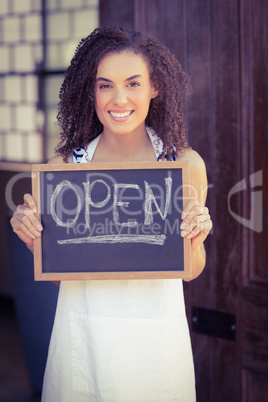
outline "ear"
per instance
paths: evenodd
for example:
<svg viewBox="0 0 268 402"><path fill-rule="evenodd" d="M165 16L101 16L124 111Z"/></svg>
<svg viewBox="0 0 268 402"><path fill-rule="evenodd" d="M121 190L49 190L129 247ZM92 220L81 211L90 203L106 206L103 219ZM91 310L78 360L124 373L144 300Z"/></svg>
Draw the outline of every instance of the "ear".
<svg viewBox="0 0 268 402"><path fill-rule="evenodd" d="M153 99L158 96L158 91L156 87L154 86L152 91L152 95L151 99Z"/></svg>

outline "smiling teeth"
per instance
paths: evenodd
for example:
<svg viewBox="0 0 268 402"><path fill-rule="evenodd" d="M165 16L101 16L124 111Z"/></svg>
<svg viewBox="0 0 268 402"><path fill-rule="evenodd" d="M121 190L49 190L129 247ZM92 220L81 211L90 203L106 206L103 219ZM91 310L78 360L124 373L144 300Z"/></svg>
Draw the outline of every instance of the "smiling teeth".
<svg viewBox="0 0 268 402"><path fill-rule="evenodd" d="M126 117L132 113L133 112L127 112L121 113L111 112L112 111L108 112L113 116L119 118L121 118Z"/></svg>

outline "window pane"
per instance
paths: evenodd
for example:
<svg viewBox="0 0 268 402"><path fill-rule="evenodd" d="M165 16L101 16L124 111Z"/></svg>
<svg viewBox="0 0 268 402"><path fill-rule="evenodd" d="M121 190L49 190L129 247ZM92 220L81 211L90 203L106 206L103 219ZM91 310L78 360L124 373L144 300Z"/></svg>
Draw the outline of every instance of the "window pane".
<svg viewBox="0 0 268 402"><path fill-rule="evenodd" d="M26 131L31 130L35 130L36 128L36 118L35 120L36 114L36 110L35 106L23 105L18 105L16 109L16 126L17 130L24 130Z"/></svg>
<svg viewBox="0 0 268 402"><path fill-rule="evenodd" d="M10 66L9 62L10 58L9 48L5 46L0 46L0 55L1 53L0 62L0 73L4 73L9 71L10 70Z"/></svg>
<svg viewBox="0 0 268 402"><path fill-rule="evenodd" d="M30 162L35 163L39 162L42 158L42 138L41 134L35 133L34 133L27 135L25 138L26 144L27 160Z"/></svg>
<svg viewBox="0 0 268 402"><path fill-rule="evenodd" d="M37 14L33 14L35 15L30 15L25 18L24 21L25 40L27 41L31 41L36 42L36 41L40 42L42 38L41 37L41 27L42 29L40 18L41 17Z"/></svg>
<svg viewBox="0 0 268 402"><path fill-rule="evenodd" d="M14 52L14 60L15 62L14 67L15 71L20 72L33 72L35 69L35 63L33 57L32 47L29 45L19 45L15 47Z"/></svg>
<svg viewBox="0 0 268 402"><path fill-rule="evenodd" d="M63 79L63 75L51 75L53 76L48 76L46 79L45 91L46 103L49 107L54 106L56 107L59 101L59 95L60 87L62 83Z"/></svg>
<svg viewBox="0 0 268 402"><path fill-rule="evenodd" d="M69 13L65 12L59 12L55 13L52 13L47 15L47 37L48 41L60 41L66 39L68 39L70 35L70 22Z"/></svg>
<svg viewBox="0 0 268 402"><path fill-rule="evenodd" d="M11 129L11 109L9 106L5 105L0 105L0 130L2 131Z"/></svg>
<svg viewBox="0 0 268 402"><path fill-rule="evenodd" d="M6 137L6 158L7 160L16 161L23 161L25 157L24 156L24 137L19 133L14 133L10 132Z"/></svg>
<svg viewBox="0 0 268 402"><path fill-rule="evenodd" d="M6 17L3 21L3 38L4 42L9 43L18 42L20 39L20 19L17 17Z"/></svg>
<svg viewBox="0 0 268 402"><path fill-rule="evenodd" d="M4 81L5 85L4 87L5 101L10 102L20 102L22 98L22 91L21 78L18 76L8 76L10 77L5 77Z"/></svg>
<svg viewBox="0 0 268 402"><path fill-rule="evenodd" d="M13 11L17 13L22 13L29 12L31 9L31 0L13 0Z"/></svg>
<svg viewBox="0 0 268 402"><path fill-rule="evenodd" d="M0 15L4 15L8 13L8 1L10 0L1 0L0 3Z"/></svg>
<svg viewBox="0 0 268 402"><path fill-rule="evenodd" d="M76 11L74 14L74 36L79 39L90 34L98 25L98 16L97 12L93 12L92 10L88 10L86 11L82 10L80 11Z"/></svg>
<svg viewBox="0 0 268 402"><path fill-rule="evenodd" d="M76 0L75 2L72 0L61 0L61 4L62 8L76 8L82 5L83 5L83 0Z"/></svg>
<svg viewBox="0 0 268 402"><path fill-rule="evenodd" d="M28 75L23 78L24 82L24 101L28 102L32 102L37 103L38 98L37 83L37 78L33 75Z"/></svg>

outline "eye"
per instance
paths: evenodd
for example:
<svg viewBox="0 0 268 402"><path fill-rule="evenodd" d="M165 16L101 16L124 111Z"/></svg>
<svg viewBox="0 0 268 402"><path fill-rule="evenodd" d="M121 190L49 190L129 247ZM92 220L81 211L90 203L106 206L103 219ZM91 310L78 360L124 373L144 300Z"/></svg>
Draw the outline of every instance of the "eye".
<svg viewBox="0 0 268 402"><path fill-rule="evenodd" d="M130 82L128 85L128 87L133 88L140 86L141 85L137 82Z"/></svg>
<svg viewBox="0 0 268 402"><path fill-rule="evenodd" d="M109 84L100 84L99 87L99 89L110 89L111 87L111 85Z"/></svg>

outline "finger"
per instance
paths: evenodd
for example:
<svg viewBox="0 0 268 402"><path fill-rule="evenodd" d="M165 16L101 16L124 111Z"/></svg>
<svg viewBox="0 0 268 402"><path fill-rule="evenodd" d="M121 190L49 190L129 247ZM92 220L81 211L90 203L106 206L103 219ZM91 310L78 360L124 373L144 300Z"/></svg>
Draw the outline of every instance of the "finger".
<svg viewBox="0 0 268 402"><path fill-rule="evenodd" d="M212 220L211 222L211 218L207 223L206 221L206 225L205 223L203 230L201 231L206 234L209 234L212 229L213 225Z"/></svg>
<svg viewBox="0 0 268 402"><path fill-rule="evenodd" d="M37 206L31 194L25 193L23 199L24 197L24 203L28 205L32 211L36 214L37 212Z"/></svg>
<svg viewBox="0 0 268 402"><path fill-rule="evenodd" d="M203 213L205 214L197 215L196 217L196 215L191 219L189 223L183 222L181 225L181 229L183 229L182 234L183 237L187 236L191 233L193 232L196 236L198 229L195 228L200 228L200 230L209 226L209 222L211 222L210 216L211 215Z"/></svg>
<svg viewBox="0 0 268 402"><path fill-rule="evenodd" d="M36 230L40 232L41 230L42 232L43 228L40 222L36 217L33 211L28 206L24 205L22 206L18 206L15 215L18 216L18 220L22 220L25 215L28 219L25 220L25 223L28 228L32 231Z"/></svg>
<svg viewBox="0 0 268 402"><path fill-rule="evenodd" d="M183 211L181 216L183 220L187 217L192 209L195 205L198 205L198 201L194 198L190 198L186 205L186 206Z"/></svg>
<svg viewBox="0 0 268 402"><path fill-rule="evenodd" d="M189 225L192 220L195 216L203 215L207 215L208 213L208 208L199 204L196 202L189 202L187 205L187 210L182 214L182 218L184 216L181 226L182 229ZM188 208L191 208L190 211Z"/></svg>
<svg viewBox="0 0 268 402"><path fill-rule="evenodd" d="M36 230L32 223L32 220L30 219L33 219L31 215L25 215L23 216L22 216L21 220L22 226L21 224L21 229L24 230L24 228L25 228L30 231L30 233L34 235L36 238L36 236L39 237L40 235L40 230Z"/></svg>
<svg viewBox="0 0 268 402"><path fill-rule="evenodd" d="M206 220L206 221L201 222L197 225L186 235L188 239L190 239L202 233L207 237L208 234L212 227L212 223L210 220Z"/></svg>
<svg viewBox="0 0 268 402"><path fill-rule="evenodd" d="M207 208L199 205L198 206L194 206L188 215L182 222L181 226L186 226L186 225L190 226L191 225L195 225L208 219L210 219L210 216L208 212Z"/></svg>
<svg viewBox="0 0 268 402"><path fill-rule="evenodd" d="M24 215L22 216L14 214L14 215L10 222L14 232L16 233L21 232L25 233L24 234L32 239L35 239L36 237L40 237L40 232L36 230L35 229L31 224L27 216ZM19 219L16 218L19 217Z"/></svg>
<svg viewBox="0 0 268 402"><path fill-rule="evenodd" d="M23 230L22 226L24 226L19 219L17 219L16 214L18 213L15 213L12 218L11 217L10 223L14 232L21 238L21 234L24 233L25 236L29 237L29 239L35 239L35 238L34 234L29 231L26 227Z"/></svg>

